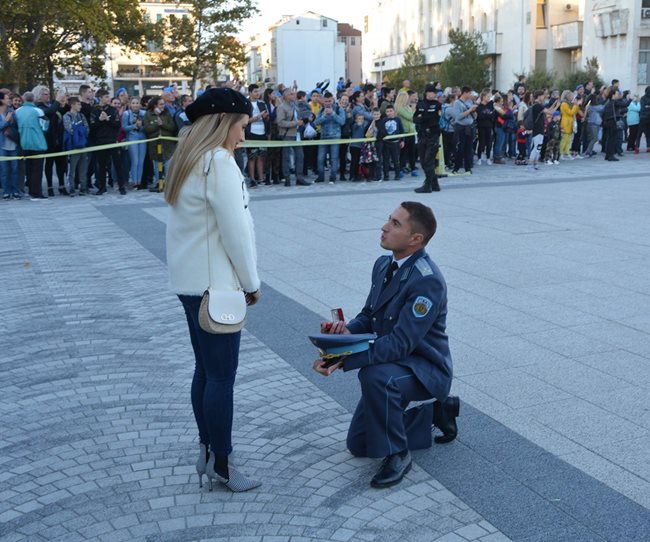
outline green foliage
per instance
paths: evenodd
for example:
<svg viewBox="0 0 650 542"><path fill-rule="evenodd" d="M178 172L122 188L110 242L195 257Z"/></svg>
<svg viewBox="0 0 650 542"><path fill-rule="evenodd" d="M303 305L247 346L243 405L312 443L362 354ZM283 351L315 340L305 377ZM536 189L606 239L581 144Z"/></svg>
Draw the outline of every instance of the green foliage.
<svg viewBox="0 0 650 542"><path fill-rule="evenodd" d="M451 44L451 49L448 55L438 68L437 75L443 86L470 86L475 90L479 91L484 88L490 86L489 69L484 58L486 46L479 32L465 32L457 29L449 31L449 40Z"/></svg>
<svg viewBox="0 0 650 542"><path fill-rule="evenodd" d="M426 84L432 81L434 77L433 69L425 65L425 57L415 43L411 43L405 51L403 62L400 68L385 73L384 79L388 82L390 86L400 89L404 80L409 80L411 83L411 88L416 91L422 92Z"/></svg>
<svg viewBox="0 0 650 542"><path fill-rule="evenodd" d="M190 0L189 17L184 19L172 17L162 25L163 47L159 57L163 67L170 68L192 79L192 88L200 79L217 78L219 66L223 66L231 72L240 73L247 62L244 46L237 40L236 35L242 22L258 12L251 0Z"/></svg>
<svg viewBox="0 0 650 542"><path fill-rule="evenodd" d="M528 73L523 73L526 77L526 88L531 91L549 89L555 88L555 84L557 77L555 70L549 70L544 67L536 67Z"/></svg>
<svg viewBox="0 0 650 542"><path fill-rule="evenodd" d="M591 80L597 88L604 84L604 82L599 74L599 64L596 57L587 58L584 68L568 74L558 80L557 87L561 90L568 89L572 91L575 89L578 84L583 84Z"/></svg>
<svg viewBox="0 0 650 542"><path fill-rule="evenodd" d="M0 42L3 46L0 50L0 81L13 86L16 90L34 87L35 83L46 82L52 88L54 73L67 70L91 76L105 77L104 64L106 45L121 43L135 50L143 50L147 40L154 36L154 27L146 22L138 3L131 0L39 0L37 8L32 0L12 0L11 8L0 11Z"/></svg>

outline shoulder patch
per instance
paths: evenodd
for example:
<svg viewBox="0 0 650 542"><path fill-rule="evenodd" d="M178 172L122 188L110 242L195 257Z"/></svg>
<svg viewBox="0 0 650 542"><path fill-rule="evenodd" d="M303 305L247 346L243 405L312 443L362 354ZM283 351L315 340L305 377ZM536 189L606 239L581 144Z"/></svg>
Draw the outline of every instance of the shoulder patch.
<svg viewBox="0 0 650 542"><path fill-rule="evenodd" d="M420 272L422 276L426 276L434 274L433 273L433 271L430 265L425 258L421 258L416 261L415 266Z"/></svg>
<svg viewBox="0 0 650 542"><path fill-rule="evenodd" d="M426 316L430 310L432 308L433 304L431 300L424 296L418 296L415 300L412 307L412 312L415 318L422 318Z"/></svg>

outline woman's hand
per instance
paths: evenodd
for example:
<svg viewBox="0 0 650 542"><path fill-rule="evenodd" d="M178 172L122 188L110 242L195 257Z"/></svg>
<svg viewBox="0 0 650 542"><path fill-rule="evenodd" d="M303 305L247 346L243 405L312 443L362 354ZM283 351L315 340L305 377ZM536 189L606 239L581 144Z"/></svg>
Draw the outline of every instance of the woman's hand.
<svg viewBox="0 0 650 542"><path fill-rule="evenodd" d="M261 296L260 290L259 289L254 292L245 294L246 304L249 306L255 305L259 300Z"/></svg>

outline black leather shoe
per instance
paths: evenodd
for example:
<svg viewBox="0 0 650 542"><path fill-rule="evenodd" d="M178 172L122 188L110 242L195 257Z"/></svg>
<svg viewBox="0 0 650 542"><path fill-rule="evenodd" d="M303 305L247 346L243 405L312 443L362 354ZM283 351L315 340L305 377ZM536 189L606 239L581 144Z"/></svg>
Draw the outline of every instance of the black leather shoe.
<svg viewBox="0 0 650 542"><path fill-rule="evenodd" d="M305 186L310 186L312 183L303 179L300 179L296 181L296 185Z"/></svg>
<svg viewBox="0 0 650 542"><path fill-rule="evenodd" d="M370 484L374 488L386 488L400 483L404 477L410 470L412 466L412 459L409 451L408 450L388 456L384 459L378 471L372 479Z"/></svg>
<svg viewBox="0 0 650 542"><path fill-rule="evenodd" d="M455 439L458 432L456 419L459 415L459 398L456 396L449 396L444 402L434 401L433 423L444 435L434 437L434 441L439 444L449 443Z"/></svg>

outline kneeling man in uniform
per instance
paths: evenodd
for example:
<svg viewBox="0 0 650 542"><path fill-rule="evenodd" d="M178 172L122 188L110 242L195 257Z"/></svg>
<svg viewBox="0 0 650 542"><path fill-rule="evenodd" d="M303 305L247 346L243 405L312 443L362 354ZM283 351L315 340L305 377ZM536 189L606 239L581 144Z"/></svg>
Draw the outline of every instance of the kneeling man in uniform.
<svg viewBox="0 0 650 542"><path fill-rule="evenodd" d="M342 360L334 363L321 358L314 362L314 369L327 377L340 368L344 370L358 369L362 395L352 419L347 438L347 447L353 455L361 457L385 458L370 485L378 489L398 484L410 469L412 462L409 450L429 448L432 442L432 423L444 433L434 439L438 443L451 442L457 435L456 417L459 409L458 397L449 396L452 379L452 362L446 332L447 296L446 284L440 271L429 257L424 248L435 233L437 225L432 209L418 202L403 202L389 217L381 230L381 247L393 253L376 259L372 274L372 285L364 309L350 322L322 323L320 341L312 339L317 346L328 340L323 334L353 335L349 338L331 336L331 341L339 345L337 352L348 350ZM352 336L371 333L377 336L364 348L360 348ZM348 338L354 347L343 346ZM408 408L412 402L418 403L416 407Z"/></svg>

